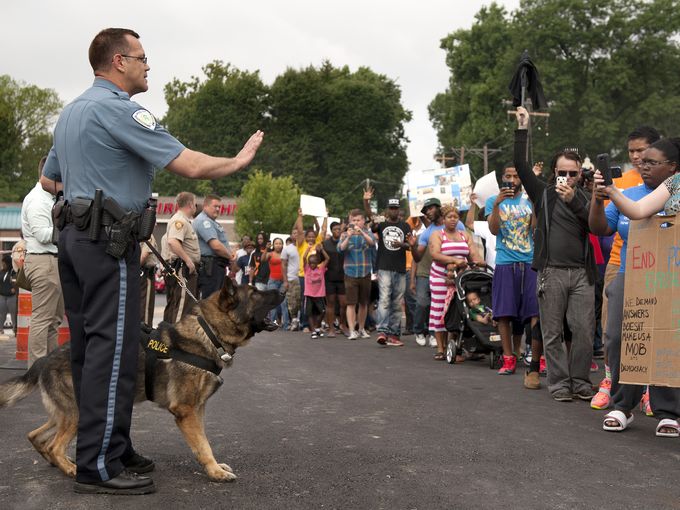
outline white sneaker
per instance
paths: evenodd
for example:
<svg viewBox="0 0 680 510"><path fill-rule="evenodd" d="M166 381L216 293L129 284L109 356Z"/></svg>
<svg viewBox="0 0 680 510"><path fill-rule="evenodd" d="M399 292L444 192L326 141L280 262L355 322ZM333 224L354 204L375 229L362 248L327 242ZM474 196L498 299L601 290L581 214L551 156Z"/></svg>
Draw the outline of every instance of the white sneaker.
<svg viewBox="0 0 680 510"><path fill-rule="evenodd" d="M416 343L420 346L426 346L427 344L427 339L425 335L421 334L416 334L415 337Z"/></svg>
<svg viewBox="0 0 680 510"><path fill-rule="evenodd" d="M348 338L350 340L357 340L359 337L359 335L357 331L356 330L352 330Z"/></svg>
<svg viewBox="0 0 680 510"><path fill-rule="evenodd" d="M370 334L364 329L361 329L359 332L361 338L370 338Z"/></svg>
<svg viewBox="0 0 680 510"><path fill-rule="evenodd" d="M429 338L429 346L432 347L437 347L437 341L434 335L430 335Z"/></svg>

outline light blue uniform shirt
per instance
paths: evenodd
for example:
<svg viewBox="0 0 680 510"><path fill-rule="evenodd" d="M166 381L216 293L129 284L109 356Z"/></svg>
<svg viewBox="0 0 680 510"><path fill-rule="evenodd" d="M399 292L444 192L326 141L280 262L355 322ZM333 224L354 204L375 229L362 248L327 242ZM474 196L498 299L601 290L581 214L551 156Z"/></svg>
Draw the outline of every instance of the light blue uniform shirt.
<svg viewBox="0 0 680 510"><path fill-rule="evenodd" d="M65 200L71 200L78 197L93 198L95 189L101 188L105 197L113 197L123 209L141 212L151 194L151 184L156 168L164 168L186 148L158 124L152 114L135 102L131 101L128 94L109 81L97 77L91 87L63 109L54 131L54 142L43 170L43 175L52 180L63 182Z"/></svg>
<svg viewBox="0 0 680 510"><path fill-rule="evenodd" d="M217 256L208 243L212 239L216 239L227 248L228 246L226 235L222 226L217 221L210 218L205 212L201 212L192 222L193 227L198 236L199 246L201 256Z"/></svg>

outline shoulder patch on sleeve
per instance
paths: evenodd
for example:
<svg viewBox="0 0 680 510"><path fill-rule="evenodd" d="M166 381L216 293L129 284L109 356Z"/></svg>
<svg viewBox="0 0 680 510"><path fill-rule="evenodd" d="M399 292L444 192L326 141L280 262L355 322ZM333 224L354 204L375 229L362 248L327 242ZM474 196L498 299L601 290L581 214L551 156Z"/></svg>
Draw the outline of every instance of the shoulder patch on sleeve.
<svg viewBox="0 0 680 510"><path fill-rule="evenodd" d="M210 221L206 220L204 220L202 226L203 224L203 228L208 229L212 226L211 225Z"/></svg>
<svg viewBox="0 0 680 510"><path fill-rule="evenodd" d="M182 229L184 224L183 223L182 221L175 221L174 225L175 227L175 229L180 230Z"/></svg>
<svg viewBox="0 0 680 510"><path fill-rule="evenodd" d="M138 123L144 127L150 130L154 130L156 126L156 119L148 110L144 109L138 109L132 114L132 118Z"/></svg>

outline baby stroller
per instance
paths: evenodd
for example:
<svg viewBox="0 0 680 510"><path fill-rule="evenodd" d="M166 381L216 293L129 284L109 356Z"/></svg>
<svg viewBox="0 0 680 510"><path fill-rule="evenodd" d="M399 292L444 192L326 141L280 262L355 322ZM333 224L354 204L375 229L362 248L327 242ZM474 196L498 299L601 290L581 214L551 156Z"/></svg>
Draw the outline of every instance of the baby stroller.
<svg viewBox="0 0 680 510"><path fill-rule="evenodd" d="M482 303L491 309L493 270L487 267L474 267L455 275L455 292L445 316L445 326L449 332L457 333L456 338L448 340L446 352L446 360L453 365L457 353L463 348L471 354L488 354L489 364L491 369L497 368L502 358L502 347L500 335L495 326L474 321L470 316L470 312L466 298L467 292L476 292L479 296Z"/></svg>

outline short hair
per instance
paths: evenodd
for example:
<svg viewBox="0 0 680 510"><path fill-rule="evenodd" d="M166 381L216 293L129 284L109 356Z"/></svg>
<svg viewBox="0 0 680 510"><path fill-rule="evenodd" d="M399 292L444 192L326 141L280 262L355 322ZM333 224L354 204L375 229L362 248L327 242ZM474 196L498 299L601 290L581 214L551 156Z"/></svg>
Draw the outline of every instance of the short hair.
<svg viewBox="0 0 680 510"><path fill-rule="evenodd" d="M92 41L90 45L88 54L91 67L95 72L108 69L115 54L122 54L128 52L130 47L126 38L128 35L138 39L140 38L139 34L132 30L123 28L108 28L99 32Z"/></svg>
<svg viewBox="0 0 680 510"><path fill-rule="evenodd" d="M460 214L457 208L452 204L444 204L441 208L441 218L445 218L449 213L454 212L460 217Z"/></svg>
<svg viewBox="0 0 680 510"><path fill-rule="evenodd" d="M331 222L330 227L331 231L334 227L338 226L339 227L342 225L338 222L336 221L332 221L334 222Z"/></svg>
<svg viewBox="0 0 680 510"><path fill-rule="evenodd" d="M38 166L38 177L39 179L42 175L42 172L45 164L47 160L47 156L43 156L40 160Z"/></svg>
<svg viewBox="0 0 680 510"><path fill-rule="evenodd" d="M221 197L215 194L208 194L204 196L203 204L203 208L207 207L213 200L216 200L221 202Z"/></svg>
<svg viewBox="0 0 680 510"><path fill-rule="evenodd" d="M180 209L190 204L195 204L195 197L193 193L189 192L181 192L177 195L176 200L177 205Z"/></svg>
<svg viewBox="0 0 680 510"><path fill-rule="evenodd" d="M558 159L562 157L568 160L577 162L580 169L582 166L582 161L581 157L577 151L570 149L565 149L555 153L553 156L550 167L551 171L554 173L556 169Z"/></svg>
<svg viewBox="0 0 680 510"><path fill-rule="evenodd" d="M663 153L666 158L671 162L675 163L677 167L680 167L680 138L664 138L652 143L649 148L658 150Z"/></svg>
<svg viewBox="0 0 680 510"><path fill-rule="evenodd" d="M357 208L355 209L350 210L349 215L350 219L352 217L359 216L363 216L363 211L360 209Z"/></svg>
<svg viewBox="0 0 680 510"><path fill-rule="evenodd" d="M628 141L639 139L645 139L650 145L656 142L661 139L661 135L655 128L648 126L639 126L629 133L627 140Z"/></svg>

